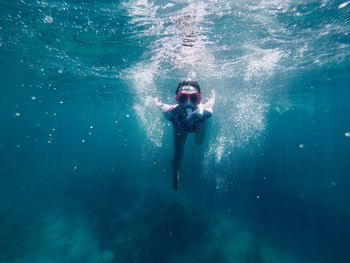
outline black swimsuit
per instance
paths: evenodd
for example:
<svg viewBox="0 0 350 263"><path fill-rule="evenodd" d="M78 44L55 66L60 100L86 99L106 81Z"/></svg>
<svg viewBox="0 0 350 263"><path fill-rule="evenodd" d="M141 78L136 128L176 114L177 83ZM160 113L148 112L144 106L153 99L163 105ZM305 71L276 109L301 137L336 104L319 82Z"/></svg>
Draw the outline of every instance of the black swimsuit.
<svg viewBox="0 0 350 263"><path fill-rule="evenodd" d="M175 130L178 132L182 132L192 133L201 129L205 120L209 118L212 114L204 109L203 115L194 114L193 116L188 119L187 118L186 113L178 106L167 112L165 114L167 118L167 119L171 121Z"/></svg>

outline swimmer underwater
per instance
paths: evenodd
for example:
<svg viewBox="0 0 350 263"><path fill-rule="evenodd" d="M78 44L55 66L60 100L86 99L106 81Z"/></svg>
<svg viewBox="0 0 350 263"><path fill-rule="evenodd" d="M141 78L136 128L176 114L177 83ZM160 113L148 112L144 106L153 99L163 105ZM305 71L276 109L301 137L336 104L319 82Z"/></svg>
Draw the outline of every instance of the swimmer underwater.
<svg viewBox="0 0 350 263"><path fill-rule="evenodd" d="M160 102L158 98L153 99L155 106L162 111L166 119L172 123L174 130L174 151L172 164L173 170L173 187L175 191L179 188L179 181L180 169L186 140L189 133L194 133L194 139L197 145L203 144L206 122L206 120L210 118L213 112L213 108L215 101L215 91L211 90L211 96L204 105L202 102L202 98L199 84L195 81L185 80L187 81L180 82L175 92L177 104L171 105Z"/></svg>

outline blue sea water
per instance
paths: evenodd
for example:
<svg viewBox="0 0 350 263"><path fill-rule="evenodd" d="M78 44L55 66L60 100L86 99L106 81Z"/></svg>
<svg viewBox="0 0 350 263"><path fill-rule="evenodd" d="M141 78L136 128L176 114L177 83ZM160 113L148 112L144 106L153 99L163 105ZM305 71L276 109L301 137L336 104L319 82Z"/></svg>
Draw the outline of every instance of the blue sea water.
<svg viewBox="0 0 350 263"><path fill-rule="evenodd" d="M0 0L0 263L83 262L94 263L135 262L300 263L346 263L350 261L350 85L350 2L345 0L294 1L290 0L190 0L60 1ZM205 99L212 89L216 90L216 101L203 146L196 145L190 137L186 144L179 191L174 193L171 185L172 127L152 105L153 98L158 97L165 103L175 103L174 92L178 83L185 79L198 80Z"/></svg>

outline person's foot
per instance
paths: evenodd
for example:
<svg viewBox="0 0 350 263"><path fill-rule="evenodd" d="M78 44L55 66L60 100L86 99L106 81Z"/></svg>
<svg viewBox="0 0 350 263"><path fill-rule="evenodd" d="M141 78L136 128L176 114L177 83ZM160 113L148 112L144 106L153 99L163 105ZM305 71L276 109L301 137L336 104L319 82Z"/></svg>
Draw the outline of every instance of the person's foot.
<svg viewBox="0 0 350 263"><path fill-rule="evenodd" d="M176 192L178 190L179 186L179 173L178 171L175 175L174 173L173 182L173 188Z"/></svg>

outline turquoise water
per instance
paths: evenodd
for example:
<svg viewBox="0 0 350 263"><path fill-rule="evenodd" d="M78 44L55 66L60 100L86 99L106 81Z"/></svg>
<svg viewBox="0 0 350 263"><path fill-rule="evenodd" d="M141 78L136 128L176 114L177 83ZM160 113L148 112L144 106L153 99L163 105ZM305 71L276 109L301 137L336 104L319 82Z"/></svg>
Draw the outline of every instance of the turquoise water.
<svg viewBox="0 0 350 263"><path fill-rule="evenodd" d="M350 261L350 179L350 88L350 2L330 0L316 1L249 0L105 1L58 1L0 0L0 198L0 263L45 262L135 262L310 263L344 263ZM165 103L175 103L174 92L178 82L189 78L199 81L205 98L215 88L217 96L213 117L209 120L205 143L197 147L190 137L186 147L179 192L173 192L171 185L172 128L150 102L157 96Z"/></svg>

